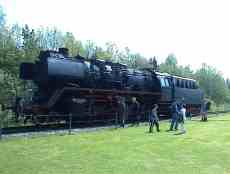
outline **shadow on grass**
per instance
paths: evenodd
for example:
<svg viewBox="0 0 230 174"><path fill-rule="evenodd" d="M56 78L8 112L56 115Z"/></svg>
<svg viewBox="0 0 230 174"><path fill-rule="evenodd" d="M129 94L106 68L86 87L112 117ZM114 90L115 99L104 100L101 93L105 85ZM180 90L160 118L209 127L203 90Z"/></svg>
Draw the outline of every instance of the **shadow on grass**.
<svg viewBox="0 0 230 174"><path fill-rule="evenodd" d="M230 122L230 120L211 120L209 119L208 121L194 120L190 120L188 121L201 122L205 122L203 123L208 122L219 122L217 121L224 122Z"/></svg>
<svg viewBox="0 0 230 174"><path fill-rule="evenodd" d="M174 134L175 135L182 135L186 133L184 130L183 132L179 132Z"/></svg>
<svg viewBox="0 0 230 174"><path fill-rule="evenodd" d="M161 132L154 131L152 132L146 131L143 133L148 134L160 134L162 132L160 131Z"/></svg>

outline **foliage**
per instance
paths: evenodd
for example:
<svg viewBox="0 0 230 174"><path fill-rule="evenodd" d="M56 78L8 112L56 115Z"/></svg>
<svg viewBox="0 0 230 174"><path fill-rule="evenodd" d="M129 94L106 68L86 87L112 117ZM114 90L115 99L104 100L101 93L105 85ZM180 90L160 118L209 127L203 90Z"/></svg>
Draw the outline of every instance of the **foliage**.
<svg viewBox="0 0 230 174"><path fill-rule="evenodd" d="M139 53L132 52L128 47L122 49L115 42L108 42L103 46L99 46L93 41L89 40L84 43L81 41L76 39L73 33L60 31L56 28L45 28L41 27L35 30L29 27L28 25L22 26L15 24L9 27L5 25L6 21L6 17L1 6L0 7L0 86L1 84L0 93L0 103L10 103L11 98L22 93L23 91L23 83L19 78L19 64L24 61L34 62L37 58L40 50L49 49L56 50L61 47L68 47L70 56L80 55L90 59L94 56L101 59L127 64L129 68L135 68L140 69L153 67L153 62L149 61ZM171 74L185 77L196 78L205 92L206 96L218 104L225 102L230 102L230 84L229 79L225 82L221 74L213 67L205 65L200 69L193 71L190 66L180 66L175 55L173 54L169 54L165 61L156 67L158 69L162 72L167 72Z"/></svg>
<svg viewBox="0 0 230 174"><path fill-rule="evenodd" d="M85 51L81 42L82 41L77 41L72 33L68 32L64 35L63 40L64 40L64 44L63 46L69 49L70 56L74 56L78 55L78 54L83 56L84 54L85 56Z"/></svg>
<svg viewBox="0 0 230 174"><path fill-rule="evenodd" d="M169 54L165 61L165 62L160 65L160 71L170 73L168 74L180 75L180 71L177 64L177 60L174 54Z"/></svg>
<svg viewBox="0 0 230 174"><path fill-rule="evenodd" d="M227 94L227 87L225 83L225 81L219 72L214 68L205 64L203 64L201 69L198 70L195 75L196 75L197 80L198 80L200 85L205 91L207 96L211 98L213 100L218 104L223 103L223 98L224 100Z"/></svg>
<svg viewBox="0 0 230 174"><path fill-rule="evenodd" d="M6 16L4 12L2 7L0 5L0 30L3 26L4 28L5 22L5 16Z"/></svg>
<svg viewBox="0 0 230 174"><path fill-rule="evenodd" d="M179 67L178 62L175 55L173 54L169 54L165 61L161 64L160 65L160 71L162 72L166 72L170 74L184 77L192 78L194 75L194 74L189 65L185 66L186 67L180 66Z"/></svg>

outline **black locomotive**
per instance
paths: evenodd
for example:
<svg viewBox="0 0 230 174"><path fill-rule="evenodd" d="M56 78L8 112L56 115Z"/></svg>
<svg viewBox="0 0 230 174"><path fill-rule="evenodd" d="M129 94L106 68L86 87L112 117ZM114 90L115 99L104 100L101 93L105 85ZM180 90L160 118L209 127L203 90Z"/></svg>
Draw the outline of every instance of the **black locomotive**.
<svg viewBox="0 0 230 174"><path fill-rule="evenodd" d="M114 116L117 110L117 96L125 97L127 106L130 105L132 97L135 97L140 102L143 118L151 108L153 104L158 103L160 106L160 115L168 115L170 110L169 107L172 101L176 99L184 102L187 106L188 112L195 113L199 112L203 98L203 93L198 87L195 80L170 75L156 72L151 69L145 69L141 70L129 69L126 65L97 59L95 58L87 59L78 55L75 57L68 57L68 50L60 47L59 51L41 51L38 60L34 63L22 63L20 69L20 78L34 83L35 88L32 88L32 98L25 100L20 99L16 102L15 111L17 115L31 115L35 116L44 115L49 115L51 119L56 115L61 115L72 114L75 118L80 120L99 119L106 119ZM128 120L133 118L132 113L128 113Z"/></svg>

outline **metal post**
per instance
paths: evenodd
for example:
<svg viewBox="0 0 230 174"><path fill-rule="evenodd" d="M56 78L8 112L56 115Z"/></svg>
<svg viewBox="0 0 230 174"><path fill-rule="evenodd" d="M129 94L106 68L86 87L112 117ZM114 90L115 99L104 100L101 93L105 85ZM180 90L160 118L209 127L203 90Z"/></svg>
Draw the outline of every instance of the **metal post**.
<svg viewBox="0 0 230 174"><path fill-rule="evenodd" d="M7 123L6 127L9 127L9 114L8 112L6 118L7 116ZM12 110L10 113L12 119Z"/></svg>
<svg viewBox="0 0 230 174"><path fill-rule="evenodd" d="M71 134L72 124L72 114L69 114L69 134Z"/></svg>
<svg viewBox="0 0 230 174"><path fill-rule="evenodd" d="M117 128L118 126L118 112L116 112L115 117L115 124Z"/></svg>
<svg viewBox="0 0 230 174"><path fill-rule="evenodd" d="M0 141L2 138L2 118L0 118Z"/></svg>
<svg viewBox="0 0 230 174"><path fill-rule="evenodd" d="M0 130L0 141L2 138L2 125L1 123Z"/></svg>
<svg viewBox="0 0 230 174"><path fill-rule="evenodd" d="M2 138L2 124L3 120L2 117L3 119L2 107L0 104L0 141Z"/></svg>

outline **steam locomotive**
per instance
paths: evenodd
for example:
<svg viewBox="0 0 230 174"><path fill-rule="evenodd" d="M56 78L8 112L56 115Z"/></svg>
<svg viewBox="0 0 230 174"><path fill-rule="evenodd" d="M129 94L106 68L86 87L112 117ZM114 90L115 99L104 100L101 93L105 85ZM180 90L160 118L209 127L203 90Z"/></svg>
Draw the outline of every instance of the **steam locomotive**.
<svg viewBox="0 0 230 174"><path fill-rule="evenodd" d="M20 67L20 78L26 81L31 81L34 85L33 89L28 90L33 94L25 99L19 97L16 101L15 108L16 115L32 115L35 117L42 115L49 115L49 119L56 118L55 115L61 115L72 114L74 118L78 120L103 119L113 118L117 110L117 96L124 97L128 108L131 104L132 97L135 97L141 104L141 113L146 119L146 114L156 102L160 106L159 111L160 115L169 115L170 111L170 106L173 100L177 100L185 103L189 113L198 113L200 109L203 98L203 92L198 86L195 80L171 75L166 73L161 73L157 72L152 69L142 69L144 70L129 69L126 65L119 63L115 63L94 58L87 59L78 55L74 57L69 57L67 48L61 48L57 51L41 51L37 61L34 63L22 63ZM135 119L131 112L128 112L128 119Z"/></svg>

